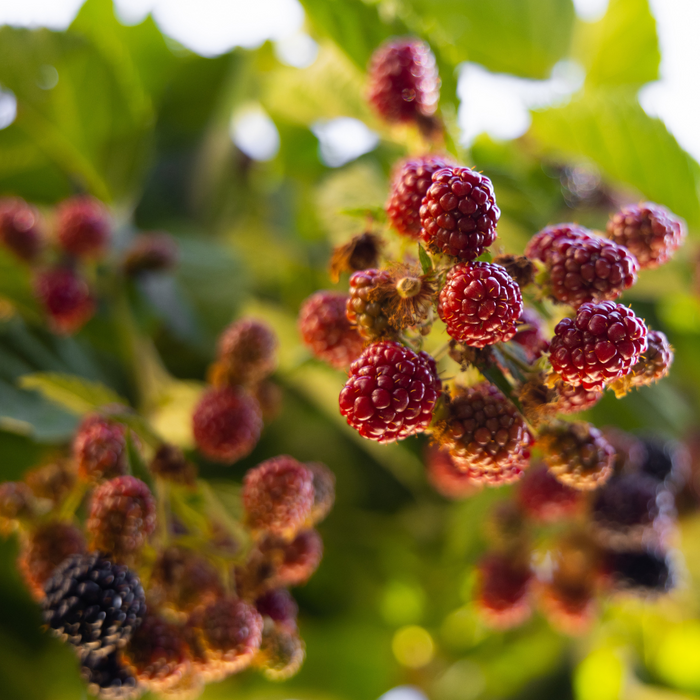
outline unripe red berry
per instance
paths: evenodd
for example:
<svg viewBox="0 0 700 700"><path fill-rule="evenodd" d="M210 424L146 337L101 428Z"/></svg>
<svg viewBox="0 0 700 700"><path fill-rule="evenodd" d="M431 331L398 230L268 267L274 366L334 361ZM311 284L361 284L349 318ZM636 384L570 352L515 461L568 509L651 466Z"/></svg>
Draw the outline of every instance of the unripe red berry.
<svg viewBox="0 0 700 700"><path fill-rule="evenodd" d="M177 244L174 238L169 234L160 232L152 232L137 236L126 251L122 264L125 273L130 276L135 276L145 272L158 272L167 271L175 267L178 261L179 253Z"/></svg>
<svg viewBox="0 0 700 700"><path fill-rule="evenodd" d="M432 183L432 174L453 164L450 159L438 156L427 155L416 158L408 158L397 163L394 168L390 195L385 207L390 222L397 232L403 235L418 240L421 231L420 212L421 203L428 189Z"/></svg>
<svg viewBox="0 0 700 700"><path fill-rule="evenodd" d="M440 293L438 307L438 313L447 326L447 333L453 338L473 347L483 347L511 339L516 334L516 323L523 312L522 295L519 287L501 266L484 262L458 263L447 272L446 282Z"/></svg>
<svg viewBox="0 0 700 700"><path fill-rule="evenodd" d="M590 390L601 390L608 383L620 378L629 373L647 347L647 329L642 320L636 317L632 310L619 304L608 301L596 304L586 303L579 308L575 319L565 318L555 327L555 334L550 347L550 360L554 371L560 375L564 382Z"/></svg>
<svg viewBox="0 0 700 700"><path fill-rule="evenodd" d="M556 579L553 581L538 587L539 601L545 616L553 628L564 634L575 636L583 634L589 630L595 617L597 606L594 594L590 586L586 582L560 581Z"/></svg>
<svg viewBox="0 0 700 700"><path fill-rule="evenodd" d="M65 251L77 257L92 258L101 257L108 245L111 232L108 212L102 203L92 197L84 195L79 195L63 201L58 207L56 213L56 222L58 242Z"/></svg>
<svg viewBox="0 0 700 700"><path fill-rule="evenodd" d="M305 646L297 631L266 621L260 649L254 659L254 665L262 670L263 674L268 680L277 681L285 680L296 674L305 660Z"/></svg>
<svg viewBox="0 0 700 700"><path fill-rule="evenodd" d="M462 471L455 463L448 450L437 445L429 445L425 452L425 459L427 470L427 477L433 488L446 498L458 500L470 497L479 492L482 487L480 483L472 479L468 471Z"/></svg>
<svg viewBox="0 0 700 700"><path fill-rule="evenodd" d="M39 272L34 281L35 293L48 315L49 326L54 333L62 335L69 335L75 333L95 314L95 304L86 281L70 269L57 267Z"/></svg>
<svg viewBox="0 0 700 700"><path fill-rule="evenodd" d="M43 524L38 527L22 542L18 562L18 568L26 584L34 598L40 602L45 597L44 585L52 575L55 568L73 554L82 554L85 550L85 540L81 531L73 525L63 522L52 521Z"/></svg>
<svg viewBox="0 0 700 700"><path fill-rule="evenodd" d="M221 335L218 342L218 359L226 366L226 376L229 384L256 384L274 371L276 364L276 354L278 343L276 335L266 323L250 318L245 318L237 321L228 326Z"/></svg>
<svg viewBox="0 0 700 700"><path fill-rule="evenodd" d="M242 498L247 514L248 523L254 530L264 530L279 534L293 533L300 528L310 515L314 500L313 473L301 463L289 456L280 456L266 461L246 473L243 484Z"/></svg>
<svg viewBox="0 0 700 700"><path fill-rule="evenodd" d="M283 588L277 588L268 591L256 599L255 604L257 610L264 617L268 617L277 624L285 626L288 630L296 630L297 626L296 620L298 612L298 605L287 589Z"/></svg>
<svg viewBox="0 0 700 700"><path fill-rule="evenodd" d="M249 454L257 444L262 427L262 419L260 409L255 399L234 386L217 389L211 389L204 393L193 413L193 430L195 439L200 450L208 459L223 463L232 463Z"/></svg>
<svg viewBox="0 0 700 700"><path fill-rule="evenodd" d="M347 318L346 309L349 296L329 291L320 291L307 298L300 309L298 325L300 334L304 343L314 356L326 362L336 369L345 369L361 355L365 342Z"/></svg>
<svg viewBox="0 0 700 700"><path fill-rule="evenodd" d="M260 544L260 549L274 564L274 574L271 584L277 586L295 586L305 583L319 566L323 553L323 542L317 531L312 529L307 529L299 532L291 542L287 542L274 538L269 537Z"/></svg>
<svg viewBox="0 0 700 700"><path fill-rule="evenodd" d="M41 250L43 243L43 235L40 225L39 215L36 209L28 204L24 200L17 198L5 198L0 201L0 241L17 256L23 260L29 262L35 261Z"/></svg>
<svg viewBox="0 0 700 700"><path fill-rule="evenodd" d="M551 424L540 431L538 442L544 453L544 460L556 478L566 485L579 490L592 490L606 482L612 474L614 451L611 445L605 440L600 431L587 422Z"/></svg>
<svg viewBox="0 0 700 700"><path fill-rule="evenodd" d="M607 235L615 242L627 248L637 259L642 269L652 269L664 264L683 243L687 234L685 223L661 205L650 203L627 206L613 215L607 225Z"/></svg>
<svg viewBox="0 0 700 700"><path fill-rule="evenodd" d="M556 402L556 411L565 414L572 414L588 410L598 403L603 395L603 391L593 390L587 390L583 385L573 386L562 381L558 381L555 386L558 398Z"/></svg>
<svg viewBox="0 0 700 700"><path fill-rule="evenodd" d="M380 116L388 122L399 122L414 121L431 116L435 113L439 96L439 80L434 57L427 44L415 38L391 39L386 42L374 52L369 69L368 99Z"/></svg>
<svg viewBox="0 0 700 700"><path fill-rule="evenodd" d="M6 482L0 484L0 534L7 535L19 526L20 521L32 518L35 514L35 504L33 495L27 484L20 482Z"/></svg>
<svg viewBox="0 0 700 700"><path fill-rule="evenodd" d="M580 492L558 481L550 471L543 464L529 469L525 474L518 487L517 498L519 504L524 513L530 518L536 521L546 523L553 523L576 515L581 509L583 502Z"/></svg>
<svg viewBox="0 0 700 700"><path fill-rule="evenodd" d="M86 528L90 538L91 548L111 554L117 559L127 559L141 548L155 528L156 522L156 505L155 500L146 484L133 476L125 475L105 482L93 491Z"/></svg>
<svg viewBox="0 0 700 700"><path fill-rule="evenodd" d="M571 240L591 237L594 233L587 228L571 223L565 223L552 226L548 226L533 236L528 243L525 249L525 256L531 259L546 263L553 246L557 242L561 240Z"/></svg>
<svg viewBox="0 0 700 700"><path fill-rule="evenodd" d="M628 374L610 384L610 388L614 390L617 396L621 396L627 393L631 388L651 385L664 377L669 373L674 357L674 350L663 333L649 330L647 336L648 347Z"/></svg>
<svg viewBox="0 0 700 700"><path fill-rule="evenodd" d="M522 563L504 555L494 553L483 559L478 566L478 582L475 594L475 601L480 612L488 624L499 629L506 629L520 625L531 615L530 586L532 575L528 567Z"/></svg>
<svg viewBox="0 0 700 700"><path fill-rule="evenodd" d="M349 279L350 295L347 301L346 311L348 320L351 324L363 338L370 340L393 335L394 331L390 326L388 317L378 302L368 300L369 295L380 285L391 283L392 279L391 273L387 270L370 269L354 273Z"/></svg>
<svg viewBox="0 0 700 700"><path fill-rule="evenodd" d="M95 482L105 478L109 479L125 474L127 466L126 441L126 426L112 421L98 414L90 414L82 420L73 441L73 456L77 465L78 476L82 481Z"/></svg>
<svg viewBox="0 0 700 700"><path fill-rule="evenodd" d="M500 217L500 210L496 204L492 183L489 178L469 168L451 166L433 173L431 184L423 200L420 211L422 229L421 238L431 252L446 254L467 261L472 261L482 254L496 240L496 225Z"/></svg>
<svg viewBox="0 0 700 700"><path fill-rule="evenodd" d="M77 480L76 468L72 460L65 458L58 458L30 470L24 475L24 480L36 498L43 499L51 502L54 507L60 505L71 491Z"/></svg>
<svg viewBox="0 0 700 700"><path fill-rule="evenodd" d="M425 352L416 353L394 341L382 341L371 344L351 366L348 379L339 397L340 413L347 418L348 424L364 437L381 443L394 442L423 431L431 421L433 410L441 391L441 387L434 360Z"/></svg>

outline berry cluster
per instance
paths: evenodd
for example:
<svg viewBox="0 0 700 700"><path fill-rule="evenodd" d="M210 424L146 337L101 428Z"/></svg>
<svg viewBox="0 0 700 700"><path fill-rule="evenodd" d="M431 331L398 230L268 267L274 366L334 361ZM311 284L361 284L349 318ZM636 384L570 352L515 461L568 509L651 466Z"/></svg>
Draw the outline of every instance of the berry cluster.
<svg viewBox="0 0 700 700"><path fill-rule="evenodd" d="M75 650L89 692L105 700L133 699L150 690L166 698L196 698L208 682L214 682L253 666L273 681L290 677L300 668L306 653L297 625L298 608L288 588L305 583L322 561L323 543L315 527L331 511L335 495L335 474L322 463L303 464L286 455L267 460L245 473L238 506L230 510L197 475L197 467L180 447L162 442L131 409L114 403L84 417L74 436L71 453L30 470L23 481L0 484L0 532L20 534L18 568L31 594L42 606L46 627ZM261 430L261 411L256 397L275 367L277 339L267 324L244 318L228 327L220 337L217 358L209 373L214 386L205 392L193 415L194 435L203 454L228 463L253 449Z"/></svg>

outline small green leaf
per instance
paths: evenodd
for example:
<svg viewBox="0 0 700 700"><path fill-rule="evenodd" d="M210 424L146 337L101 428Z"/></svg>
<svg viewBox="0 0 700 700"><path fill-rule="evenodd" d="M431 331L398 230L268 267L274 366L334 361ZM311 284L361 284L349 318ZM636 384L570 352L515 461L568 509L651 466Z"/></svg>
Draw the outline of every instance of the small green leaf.
<svg viewBox="0 0 700 700"><path fill-rule="evenodd" d="M423 274L428 274L433 271L433 266L432 261L423 246L419 242L418 249L419 259L421 266Z"/></svg>
<svg viewBox="0 0 700 700"><path fill-rule="evenodd" d="M75 413L82 414L109 404L127 404L126 400L111 389L98 382L89 381L73 375L49 372L45 373L40 372L22 376L18 382L20 387L27 390L36 390L47 398Z"/></svg>
<svg viewBox="0 0 700 700"><path fill-rule="evenodd" d="M372 218L373 220L381 223L385 222L387 218L385 208L378 206L365 206L363 207L354 207L344 208L339 211L339 214L357 218Z"/></svg>

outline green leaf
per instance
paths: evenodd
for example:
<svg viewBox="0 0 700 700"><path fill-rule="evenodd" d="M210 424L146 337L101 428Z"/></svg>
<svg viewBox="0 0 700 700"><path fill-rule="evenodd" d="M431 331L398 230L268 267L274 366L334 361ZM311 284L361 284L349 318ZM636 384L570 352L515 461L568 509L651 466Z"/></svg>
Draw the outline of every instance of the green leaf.
<svg viewBox="0 0 700 700"><path fill-rule="evenodd" d="M433 266L432 261L423 246L419 242L418 249L419 259L421 266L423 274L428 274L433 271Z"/></svg>
<svg viewBox="0 0 700 700"><path fill-rule="evenodd" d="M126 405L126 401L111 389L98 382L91 381L72 375L50 372L38 372L21 377L18 383L21 388L29 390L36 390L52 401L77 414L82 414L109 404L121 404Z"/></svg>
<svg viewBox="0 0 700 700"><path fill-rule="evenodd" d="M43 316L40 310L32 287L31 272L29 267L20 261L10 252L5 248L0 248L0 298L4 298L11 303L24 318L33 321L39 321Z"/></svg>
<svg viewBox="0 0 700 700"><path fill-rule="evenodd" d="M579 23L575 55L587 68L586 85L595 87L629 85L640 85L659 79L660 54L655 20L649 7L648 0L610 0L606 15L594 25Z"/></svg>
<svg viewBox="0 0 700 700"><path fill-rule="evenodd" d="M347 216L365 219L369 217L373 219L374 221L384 223L387 219L386 211L383 207L377 206L368 206L364 207L350 207L341 209L338 213Z"/></svg>
<svg viewBox="0 0 700 700"><path fill-rule="evenodd" d="M568 55L575 19L574 7L571 0L441 0L404 0L402 17L413 30L427 34L430 40L453 66L467 60L479 63L494 72L503 72L529 78L542 79L549 77L552 67L560 60Z"/></svg>
<svg viewBox="0 0 700 700"><path fill-rule="evenodd" d="M700 226L700 205L698 198L700 183L700 167L681 147L659 119L648 116L642 109L632 92L608 91L588 91L579 98L564 106L533 113L533 121L529 134L545 153L569 159L584 159L594 162L609 179L633 186L646 198L665 205L675 213L685 218L691 227Z"/></svg>

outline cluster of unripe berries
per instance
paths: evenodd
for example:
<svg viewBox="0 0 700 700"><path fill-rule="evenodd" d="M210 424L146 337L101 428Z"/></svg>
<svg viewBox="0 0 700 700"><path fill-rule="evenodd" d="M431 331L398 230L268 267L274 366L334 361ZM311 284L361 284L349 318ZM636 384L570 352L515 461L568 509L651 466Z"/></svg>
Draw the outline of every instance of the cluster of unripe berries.
<svg viewBox="0 0 700 700"><path fill-rule="evenodd" d="M65 200L45 216L34 206L18 198L0 198L0 243L20 260L31 267L35 296L43 308L51 330L57 334L69 335L78 331L95 314L97 299L96 291L89 281L91 266L98 264L114 264L124 275L133 276L143 272L170 269L177 261L177 248L173 239L165 233L150 233L137 236L126 250L113 260L110 251L112 240L112 224L108 210L101 202L87 195L78 195Z"/></svg>
<svg viewBox="0 0 700 700"><path fill-rule="evenodd" d="M383 244L377 233L365 233L333 252L332 275L350 271L349 294L318 292L303 303L298 321L302 339L313 355L339 369L348 368L348 378L339 398L340 412L361 436L384 444L426 431L449 455L456 480L500 485L521 478L533 448L541 451L552 474L565 485L586 490L597 488L612 474L613 450L598 430L587 423L558 421L557 414L571 414L591 408L609 388L620 397L632 388L653 383L667 374L674 354L664 334L650 329L631 309L614 301L636 281L639 270L664 264L685 239L685 225L663 207L649 203L626 207L612 216L604 235L575 224L551 225L533 236L522 256L498 255L492 263L489 248L495 243L500 212L490 178L444 156L429 154L405 159L396 165L386 206L389 227L403 237L418 242L418 256L379 265ZM418 123L435 112L438 78L428 49L421 41L393 40L377 50L370 69L370 102L386 120ZM461 379L442 380L434 358L419 349L438 317L444 325L450 354L463 372L473 367L489 380L467 386ZM542 317L523 304L523 297L554 317L564 315L548 338ZM366 253L368 237L374 242L374 255L355 255L361 240Z"/></svg>
<svg viewBox="0 0 700 700"><path fill-rule="evenodd" d="M74 648L89 692L107 700L133 698L148 690L176 700L198 697L207 682L217 681L252 666L274 681L292 676L304 662L305 648L297 626L297 604L287 588L305 583L320 563L324 546L315 526L329 513L334 501L335 475L322 463L304 464L287 455L272 458L249 470L243 479L239 507L229 510L197 476L197 466L175 445L156 442L150 433L139 435L128 427L134 416L127 407L112 405L84 417L77 430L69 453L29 471L22 481L0 484L0 533L18 532L20 544L19 569L30 592L43 607L45 626ZM259 437L262 410L255 394L274 368L276 337L265 324L245 318L229 327L220 338L218 358L210 373L215 387L206 392L194 414L194 431L202 453L228 463L249 452Z"/></svg>
<svg viewBox="0 0 700 700"><path fill-rule="evenodd" d="M655 439L642 439L612 429L607 435L617 450L613 474L606 484L593 493L582 492L559 482L543 464L533 465L518 485L512 499L499 502L486 529L492 548L478 563L474 601L477 609L487 624L502 629L520 625L530 617L536 604L554 628L566 634L580 634L589 630L597 617L600 597L632 596L645 599L668 593L678 583L680 553L672 547L677 539L675 497L688 475L688 453L684 446Z"/></svg>

